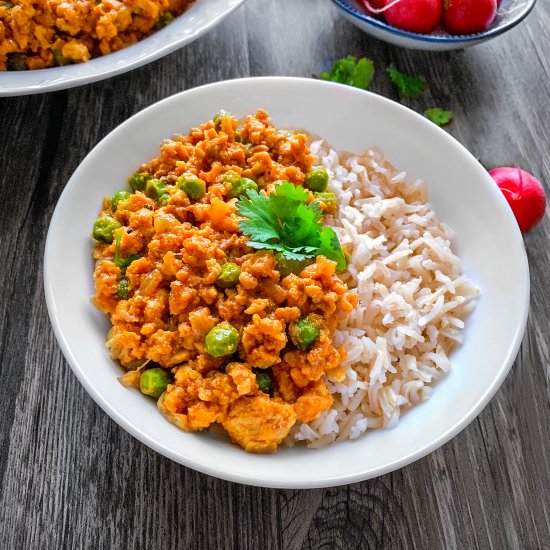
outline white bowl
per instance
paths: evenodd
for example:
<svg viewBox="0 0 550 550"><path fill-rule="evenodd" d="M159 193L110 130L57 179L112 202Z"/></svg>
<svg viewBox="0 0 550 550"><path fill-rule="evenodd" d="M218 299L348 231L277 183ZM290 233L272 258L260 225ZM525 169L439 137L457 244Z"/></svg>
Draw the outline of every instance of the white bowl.
<svg viewBox="0 0 550 550"><path fill-rule="evenodd" d="M26 71L8 71L0 72L0 96L8 96L27 95L47 92L79 86L115 76L146 64L170 53L194 41L213 27L243 3L246 0L195 0L188 10L163 29L133 45L111 54L93 59L87 62L45 69Z"/></svg>
<svg viewBox="0 0 550 550"><path fill-rule="evenodd" d="M254 485L291 488L323 487L359 481L392 471L426 455L453 437L478 415L504 380L514 360L521 341L527 317L529 297L528 266L523 241L513 214L496 185L475 158L448 134L418 114L383 97L347 86L309 79L270 77L227 81L190 90L164 100L135 115L103 139L82 162L63 191L51 221L45 249L45 291L50 318L63 353L82 384L101 407L128 432L163 455L192 468L225 479ZM481 298L473 314L467 320L465 344L452 355L453 371L438 383L430 399L404 414L395 429L368 432L364 437L315 450L299 447L284 449L273 455L253 455L209 433L184 433L163 418L152 401L116 382L122 369L110 359L104 343L110 322L90 304L89 298L93 293L90 231L102 204L102 197L124 187L126 179L140 164L156 156L162 140L206 121L222 108L240 117L255 111L258 106L267 110L279 127L304 128L326 139L335 148L361 153L369 145L381 146L396 166L428 181L430 198L439 217L456 231L456 247L468 273L481 288ZM77 408L68 414L84 414Z"/></svg>
<svg viewBox="0 0 550 550"><path fill-rule="evenodd" d="M388 24L384 21L367 15L360 0L332 0L345 18L362 30L376 38L397 46L413 49L439 51L461 49L485 42L508 31L522 21L531 11L534 7L536 0L503 0L498 9L495 20L489 29L483 32L469 35L450 35L440 28L429 34L421 34L405 31Z"/></svg>

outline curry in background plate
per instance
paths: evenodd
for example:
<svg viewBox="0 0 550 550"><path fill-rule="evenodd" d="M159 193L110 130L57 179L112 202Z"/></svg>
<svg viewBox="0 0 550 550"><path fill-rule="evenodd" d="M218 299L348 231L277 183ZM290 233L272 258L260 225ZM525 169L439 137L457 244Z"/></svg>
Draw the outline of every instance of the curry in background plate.
<svg viewBox="0 0 550 550"><path fill-rule="evenodd" d="M108 54L133 44L165 26L186 10L193 0L0 0L0 70L15 70L38 69L87 61L94 57Z"/></svg>
<svg viewBox="0 0 550 550"><path fill-rule="evenodd" d="M255 250L248 245L249 238L240 231L236 202L250 189L270 195L281 181L308 188L308 201L320 201L321 211L335 207L327 193L313 193L326 186L327 175L314 167L305 134L282 132L270 124L268 113L260 110L239 128L237 119L223 112L190 133L165 140L156 159L143 166L129 179L131 190L120 191L104 200L103 209L94 226L95 289L94 304L110 316L112 327L106 339L110 354L128 370L120 380L157 400L158 407L169 420L186 431L203 430L219 422L234 442L249 452L275 452L296 421L311 422L334 403L323 376L340 381L346 376L340 364L346 353L331 343L336 324L352 310L356 301L336 272L336 263L320 255L305 262L293 262L271 250Z"/></svg>

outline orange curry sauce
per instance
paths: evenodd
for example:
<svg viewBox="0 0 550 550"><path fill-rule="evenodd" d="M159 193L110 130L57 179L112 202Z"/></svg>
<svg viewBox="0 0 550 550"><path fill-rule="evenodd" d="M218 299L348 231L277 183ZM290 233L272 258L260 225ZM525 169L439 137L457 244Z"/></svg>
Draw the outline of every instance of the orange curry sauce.
<svg viewBox="0 0 550 550"><path fill-rule="evenodd" d="M343 381L344 372L340 364L346 353L333 345L331 337L339 320L350 312L357 301L335 272L337 264L321 256L299 273L280 277L275 256L269 251L256 251L247 246L248 238L240 233L235 198L229 198L222 177L229 169L254 180L267 194L281 179L301 185L314 160L308 148L306 135L285 133L272 126L267 113L261 110L248 118L240 129L234 117L225 114L216 125L212 120L190 131L189 136L177 135L162 144L159 157L139 169L165 182L169 199L162 205L138 191L118 204L114 214L108 197L100 216L114 216L120 224L120 253L140 255L125 271L130 290L127 299L117 299L117 287L122 274L114 262L115 244L96 243L94 251L96 292L92 302L112 319L107 345L112 355L129 371L121 379L128 385L139 387L140 370L159 366L171 372L172 381L158 400L158 407L169 420L186 431L202 430L220 422L233 441L249 452L274 452L296 421L311 422L334 403L323 377ZM240 341L236 354L216 359L207 353L204 342L206 334L222 320L230 323L239 331ZM306 314L317 319L320 335L309 350L296 349L289 336L289 326ZM180 175L191 172L206 182L206 193L195 202L174 184ZM215 283L225 262L235 262L242 269L235 288L220 289ZM259 390L254 371L268 368L274 384L270 395Z"/></svg>

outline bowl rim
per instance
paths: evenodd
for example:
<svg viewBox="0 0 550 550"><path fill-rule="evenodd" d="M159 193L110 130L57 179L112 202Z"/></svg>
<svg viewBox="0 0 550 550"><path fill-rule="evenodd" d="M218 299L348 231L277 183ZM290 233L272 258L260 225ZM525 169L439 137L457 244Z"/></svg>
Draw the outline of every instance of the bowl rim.
<svg viewBox="0 0 550 550"><path fill-rule="evenodd" d="M462 418L446 429L425 446L397 459L366 471L342 475L322 477L298 482L272 481L258 478L254 473L244 474L212 468L169 448L142 430L136 423L126 419L123 413L113 407L103 395L95 389L85 370L78 363L62 330L60 321L56 313L56 300L50 282L55 276L49 260L56 256L52 230L61 215L67 195L66 190L77 183L77 176L82 166L91 162L90 156L97 148L106 146L106 142L113 140L122 126L148 116L149 112L186 96L192 101L193 95L200 94L202 90L245 85L257 82L269 84L282 83L294 83L339 88L345 85L297 77L250 77L241 79L233 79L200 86L174 94L155 103L138 112L116 127L94 146L73 173L60 196L50 221L44 251L43 284L49 318L61 350L71 369L94 401L121 427L145 445L176 462L203 473L229 481L255 486L288 489L305 489L338 486L367 480L394 471L426 456L446 443L472 422L486 406L503 383L514 362L523 339L528 316L530 291L529 267L523 239L511 210L506 211L511 223L515 224L515 242L510 245L520 246L522 283L524 283L522 306L514 334L499 372L482 394L475 405ZM432 124L419 114L401 104L374 93L346 86L352 93L363 94L375 101L389 104L403 113L416 118L424 124ZM433 124L433 131L439 132L442 139L452 142L457 151L479 166L479 162L460 142L442 129ZM507 203L496 186L491 192L502 205Z"/></svg>
<svg viewBox="0 0 550 550"><path fill-rule="evenodd" d="M498 36L517 25L528 16L535 6L537 0L529 0L529 4L512 19L501 25L480 33L464 35L437 35L416 33L400 29L385 22L372 17L360 11L351 4L354 0L331 0L337 7L345 12L350 16L378 29L389 33L399 37L414 40L420 42L437 44L474 42L484 40Z"/></svg>
<svg viewBox="0 0 550 550"><path fill-rule="evenodd" d="M189 28L188 17L193 15L197 7L207 9L209 0L201 0L190 5L188 9L175 19L173 23L158 31L127 47L104 56L95 57L84 63L73 64L62 67L52 67L27 71L0 71L0 97L9 97L38 94L72 88L111 78L143 66L163 57L193 42L219 24L222 20L244 4L245 0L218 0L215 6L214 16L201 25L195 25L191 32L186 32ZM22 77L26 82L18 83L18 77Z"/></svg>

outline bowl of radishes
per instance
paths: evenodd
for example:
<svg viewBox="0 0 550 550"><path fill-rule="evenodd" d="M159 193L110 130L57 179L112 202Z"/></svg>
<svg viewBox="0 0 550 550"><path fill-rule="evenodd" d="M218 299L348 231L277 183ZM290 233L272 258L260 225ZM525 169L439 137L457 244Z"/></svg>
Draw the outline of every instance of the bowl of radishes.
<svg viewBox="0 0 550 550"><path fill-rule="evenodd" d="M415 49L434 50L447 50L464 48L483 42L500 35L513 27L523 20L534 7L536 0L332 0L346 18L362 30L377 38L396 45Z"/></svg>

